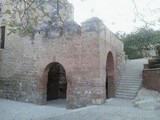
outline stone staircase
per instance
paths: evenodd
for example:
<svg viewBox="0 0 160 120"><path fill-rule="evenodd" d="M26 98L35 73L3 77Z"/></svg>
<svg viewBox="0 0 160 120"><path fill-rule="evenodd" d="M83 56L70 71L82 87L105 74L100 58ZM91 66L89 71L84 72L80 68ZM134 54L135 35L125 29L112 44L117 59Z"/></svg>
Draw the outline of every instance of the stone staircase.
<svg viewBox="0 0 160 120"><path fill-rule="evenodd" d="M122 75L120 81L119 81L115 97L117 98L132 99L136 96L137 93L141 86L142 78L142 74L143 64L146 64L147 63L147 59L138 59L134 60L127 60L126 62L125 69L122 73Z"/></svg>

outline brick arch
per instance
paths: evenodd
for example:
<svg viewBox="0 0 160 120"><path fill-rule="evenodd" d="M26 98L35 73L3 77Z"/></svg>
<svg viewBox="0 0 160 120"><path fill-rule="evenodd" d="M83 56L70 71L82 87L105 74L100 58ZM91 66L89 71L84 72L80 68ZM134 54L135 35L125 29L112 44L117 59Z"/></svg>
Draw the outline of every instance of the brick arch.
<svg viewBox="0 0 160 120"><path fill-rule="evenodd" d="M109 98L114 97L115 93L115 87L114 80L115 82L114 77L114 59L113 55L111 51L109 51L107 56L106 65L106 98Z"/></svg>
<svg viewBox="0 0 160 120"><path fill-rule="evenodd" d="M45 103L50 100L59 99L63 99L64 97L64 100L67 96L67 84L66 71L62 64L61 64L57 62L53 62L49 64L48 64L44 70L43 75L43 84L42 82L43 86L43 91L44 93L42 94L45 94L45 98L44 98ZM65 92L63 87L62 89L63 86L66 87L66 88Z"/></svg>

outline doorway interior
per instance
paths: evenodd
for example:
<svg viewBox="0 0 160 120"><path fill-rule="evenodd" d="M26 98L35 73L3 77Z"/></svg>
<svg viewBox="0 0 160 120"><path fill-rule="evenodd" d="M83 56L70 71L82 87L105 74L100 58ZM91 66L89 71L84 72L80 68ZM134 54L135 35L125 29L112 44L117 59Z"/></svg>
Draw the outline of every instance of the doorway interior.
<svg viewBox="0 0 160 120"><path fill-rule="evenodd" d="M113 97L114 97L115 93L114 78L114 61L112 52L109 52L107 56L106 67L106 85L105 83L106 91L106 99Z"/></svg>
<svg viewBox="0 0 160 120"><path fill-rule="evenodd" d="M55 62L56 63L52 63L50 68L48 72L48 76L47 89L47 101L49 101L59 99L66 99L67 83L66 76L66 72L63 66L59 63Z"/></svg>

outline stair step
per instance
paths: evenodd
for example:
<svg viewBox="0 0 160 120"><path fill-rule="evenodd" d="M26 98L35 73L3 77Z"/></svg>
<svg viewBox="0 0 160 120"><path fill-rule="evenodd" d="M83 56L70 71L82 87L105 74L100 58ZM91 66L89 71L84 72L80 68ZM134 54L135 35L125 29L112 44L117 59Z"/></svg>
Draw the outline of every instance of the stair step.
<svg viewBox="0 0 160 120"><path fill-rule="evenodd" d="M128 69L124 68L126 69L122 72L126 72L137 73L138 74L142 72L138 69L133 68L135 69Z"/></svg>
<svg viewBox="0 0 160 120"><path fill-rule="evenodd" d="M117 89L116 94L125 94L129 95L127 94L133 95L137 94L137 91L139 90L129 91L122 90L118 90Z"/></svg>
<svg viewBox="0 0 160 120"><path fill-rule="evenodd" d="M126 86L130 85L128 86L133 85L138 86L142 83L140 82L118 82L118 85L128 85Z"/></svg>
<svg viewBox="0 0 160 120"><path fill-rule="evenodd" d="M137 93L135 93L131 92L133 93L129 92L128 93L126 92L116 92L117 95L124 95L129 96L133 96Z"/></svg>
<svg viewBox="0 0 160 120"><path fill-rule="evenodd" d="M127 85L125 84L130 85L137 85L135 86L139 85L138 86L142 83L140 82L118 82L118 85L123 85L121 84Z"/></svg>
<svg viewBox="0 0 160 120"><path fill-rule="evenodd" d="M122 75L127 76L128 75L132 77L133 76L138 77L142 75L142 73L136 73L130 72L132 73L128 72L124 72L124 74L122 71Z"/></svg>
<svg viewBox="0 0 160 120"><path fill-rule="evenodd" d="M136 97L134 96L125 96L117 95L114 97L118 98L129 99L134 99Z"/></svg>
<svg viewBox="0 0 160 120"><path fill-rule="evenodd" d="M117 90L122 88L123 90L123 88L126 89L139 89L141 85L137 86L129 86L123 85L119 85L117 88Z"/></svg>
<svg viewBox="0 0 160 120"><path fill-rule="evenodd" d="M134 76L121 76L121 78L126 79L126 78L129 79L135 78L138 79L142 79L141 76L136 76L132 75Z"/></svg>
<svg viewBox="0 0 160 120"><path fill-rule="evenodd" d="M117 87L117 90L130 90L128 91L133 90L138 90L140 88L138 87Z"/></svg>
<svg viewBox="0 0 160 120"><path fill-rule="evenodd" d="M119 84L117 88L121 87L124 88L137 88L137 89L142 85L136 86L135 85L133 86L134 85L129 86L125 84Z"/></svg>
<svg viewBox="0 0 160 120"><path fill-rule="evenodd" d="M132 86L138 86L143 82L118 82L118 85L132 85L130 86L134 85Z"/></svg>
<svg viewBox="0 0 160 120"><path fill-rule="evenodd" d="M117 83L139 83L139 84L143 81L131 80L121 80Z"/></svg>
<svg viewBox="0 0 160 120"><path fill-rule="evenodd" d="M138 80L142 80L142 77L121 77L122 81L123 79L127 80L125 79L130 80L134 80L132 79Z"/></svg>
<svg viewBox="0 0 160 120"><path fill-rule="evenodd" d="M142 79L140 78L122 78L118 81L142 81Z"/></svg>
<svg viewBox="0 0 160 120"><path fill-rule="evenodd" d="M137 75L131 74L129 75L125 74L120 77L124 78L122 77L127 78L125 77L130 78L134 78L132 77L137 78L141 78L141 75Z"/></svg>
<svg viewBox="0 0 160 120"><path fill-rule="evenodd" d="M131 76L133 74L137 74L138 75L142 73L142 71L138 71L134 69L135 70L130 70L122 71L122 73L131 73Z"/></svg>
<svg viewBox="0 0 160 120"><path fill-rule="evenodd" d="M136 78L140 78L142 76L140 75L133 75L127 76L129 75L124 75L120 77L125 78L134 78L132 77Z"/></svg>
<svg viewBox="0 0 160 120"><path fill-rule="evenodd" d="M131 80L121 80L117 83L141 83L143 81Z"/></svg>
<svg viewBox="0 0 160 120"><path fill-rule="evenodd" d="M139 70L143 68L144 67L139 67L135 66L135 67L132 65L128 66L125 66L125 70L123 71L127 70L132 71L132 70L136 70L141 71Z"/></svg>
<svg viewBox="0 0 160 120"><path fill-rule="evenodd" d="M123 94L117 93L116 92L116 96L120 96L131 97L135 97L137 95L133 94L125 94L121 93Z"/></svg>
<svg viewBox="0 0 160 120"><path fill-rule="evenodd" d="M115 97L118 98L128 99L132 99L136 97L135 96L131 96L121 95L117 95L116 93Z"/></svg>
<svg viewBox="0 0 160 120"><path fill-rule="evenodd" d="M136 88L135 90L128 90L118 89L116 93L129 93L133 94L131 93L136 94L137 92Z"/></svg>
<svg viewBox="0 0 160 120"><path fill-rule="evenodd" d="M138 69L132 67L134 69L131 69L131 66L130 68L124 68L126 69L122 72L131 72L138 73L140 71L138 67Z"/></svg>

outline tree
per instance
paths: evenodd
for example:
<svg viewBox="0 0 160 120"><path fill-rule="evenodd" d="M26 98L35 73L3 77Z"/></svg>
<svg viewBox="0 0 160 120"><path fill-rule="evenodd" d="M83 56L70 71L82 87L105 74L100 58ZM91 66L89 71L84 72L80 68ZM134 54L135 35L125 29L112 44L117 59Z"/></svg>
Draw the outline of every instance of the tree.
<svg viewBox="0 0 160 120"><path fill-rule="evenodd" d="M72 8L66 0L47 0L49 1L41 0L6 0L5 5L6 10L5 10L4 14L8 17L6 17L7 19L6 21L9 27L9 34L14 33L19 33L19 35L24 36L28 35L33 36L34 36L35 33L41 31L45 31L45 35L47 36L49 31L52 29L56 30L59 34L60 35L64 33L65 20L69 19L69 14L66 14L67 12L70 13ZM65 11L66 13L62 12Z"/></svg>
<svg viewBox="0 0 160 120"><path fill-rule="evenodd" d="M148 56L148 50L153 49L155 46L156 45L160 43L160 31L154 31L153 29L144 27L144 28L137 29L137 31L126 35L127 36L122 37L122 41L124 42L124 48L126 53L130 59L139 58L146 56Z"/></svg>
<svg viewBox="0 0 160 120"><path fill-rule="evenodd" d="M160 45L157 45L156 48L156 52L158 56L160 57ZM159 59L160 59L160 58L159 58Z"/></svg>
<svg viewBox="0 0 160 120"><path fill-rule="evenodd" d="M160 14L160 8L151 8L150 6L150 2L152 2L154 1L150 1L147 3L146 4L146 8L145 12L142 12L142 10L140 11L141 8L139 8L137 2L136 4L136 0L131 0L134 6L133 13L134 11L135 17L134 22L137 22L135 21L140 20L143 24L144 22L145 27L152 27L156 26L156 27L160 25L160 16L159 18ZM153 16L153 19L149 20L148 17L150 17ZM144 11L144 8L143 9Z"/></svg>
<svg viewBox="0 0 160 120"><path fill-rule="evenodd" d="M115 35L118 39L122 41L126 36L126 33L119 31L115 33Z"/></svg>

